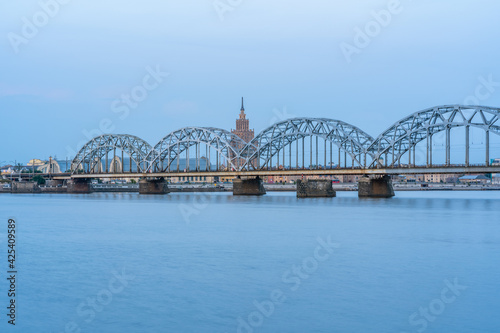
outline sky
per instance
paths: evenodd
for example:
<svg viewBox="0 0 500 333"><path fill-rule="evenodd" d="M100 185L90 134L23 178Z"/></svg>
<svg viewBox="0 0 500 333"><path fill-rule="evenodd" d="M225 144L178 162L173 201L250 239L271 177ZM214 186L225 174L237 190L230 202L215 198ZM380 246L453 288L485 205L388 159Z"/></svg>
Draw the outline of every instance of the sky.
<svg viewBox="0 0 500 333"><path fill-rule="evenodd" d="M229 130L235 127L243 95L251 128L257 133L277 121L293 117L321 117L341 120L357 126L375 137L398 120L414 112L434 106L448 104L476 104L500 107L500 65L499 22L500 2L491 0L468 1L396 0L382 1L286 0L148 0L129 2L114 0L86 1L66 0L2 1L0 10L0 163L15 161L26 163L31 158L71 158L91 137L105 133L132 134L142 138L153 145L169 133L185 126L211 126Z"/></svg>

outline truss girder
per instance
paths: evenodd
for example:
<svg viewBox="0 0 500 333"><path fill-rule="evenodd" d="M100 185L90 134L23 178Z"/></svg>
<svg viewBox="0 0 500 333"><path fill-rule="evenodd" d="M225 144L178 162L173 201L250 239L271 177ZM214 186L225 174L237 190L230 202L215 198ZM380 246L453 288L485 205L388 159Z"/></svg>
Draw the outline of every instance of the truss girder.
<svg viewBox="0 0 500 333"><path fill-rule="evenodd" d="M186 127L170 133L152 147L145 141L133 135L103 135L95 137L83 146L72 161L72 173L83 171L93 173L102 172L102 159L112 151L121 150L137 165L137 171L143 173L147 172L171 170L172 163L191 147L203 144L216 151L217 159L228 161L226 167L233 170L246 170L264 168L283 149L298 140L306 138L320 138L335 145L340 151L349 155L353 162L352 167L375 167L380 166L385 157L385 163L392 166L420 142L430 138L437 133L445 131L449 134L452 127L473 127L482 129L488 134L500 135L500 109L482 106L446 105L426 109L412 114L395 123L375 139L360 129L342 121L324 118L294 118L279 122L267 128L257 135L251 142L247 143L233 133L222 129L210 127ZM392 163L387 163L388 156L392 156Z"/></svg>
<svg viewBox="0 0 500 333"><path fill-rule="evenodd" d="M146 172L148 165L148 157L152 149L152 147L145 141L135 136L120 134L109 134L95 137L85 144L80 150L73 160L71 169L73 174L86 166L88 172L93 173L102 172L102 159L111 151L116 152L117 149L127 154L129 158L135 162L140 172Z"/></svg>
<svg viewBox="0 0 500 333"><path fill-rule="evenodd" d="M254 169L259 167L251 161L259 159L258 165L265 166L277 154L285 147L300 139L308 137L318 137L334 144L343 151L350 155L357 166L363 166L363 161L362 157L366 154L372 154L366 150L372 144L373 140L371 136L354 126L344 122L336 120L323 118L295 118L277 123L269 127L256 136L242 151L241 155L247 157L247 164L242 167L242 169ZM259 160L263 160L262 164Z"/></svg>
<svg viewBox="0 0 500 333"><path fill-rule="evenodd" d="M151 162L150 170L167 170L171 168L172 163L191 147L195 145L204 144L215 150L218 154L228 162L228 168L235 168L235 163L236 159L242 158L239 153L239 149L247 144L240 138L232 133L222 129L210 127L186 127L170 133L158 142L151 151L149 158Z"/></svg>
<svg viewBox="0 0 500 333"><path fill-rule="evenodd" d="M374 167L381 164L380 162L384 156L391 155L393 160L390 164L391 166L413 147L423 140L437 133L456 127L472 127L479 128L490 133L500 135L500 124L499 119L500 113L500 109L481 106L446 105L426 109L407 116L394 124L376 138L373 143L368 149L374 158L368 167Z"/></svg>

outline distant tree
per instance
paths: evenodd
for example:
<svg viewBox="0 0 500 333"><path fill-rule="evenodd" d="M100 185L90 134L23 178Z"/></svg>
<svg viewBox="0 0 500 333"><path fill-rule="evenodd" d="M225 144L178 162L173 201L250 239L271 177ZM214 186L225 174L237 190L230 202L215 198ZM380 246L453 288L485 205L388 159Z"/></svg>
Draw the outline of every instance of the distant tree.
<svg viewBox="0 0 500 333"><path fill-rule="evenodd" d="M131 179L130 183L132 184L136 184L136 180L135 179Z"/></svg>
<svg viewBox="0 0 500 333"><path fill-rule="evenodd" d="M35 183L36 181L38 185L42 185L45 184L46 181L45 180L41 175L37 175L32 178L32 179Z"/></svg>

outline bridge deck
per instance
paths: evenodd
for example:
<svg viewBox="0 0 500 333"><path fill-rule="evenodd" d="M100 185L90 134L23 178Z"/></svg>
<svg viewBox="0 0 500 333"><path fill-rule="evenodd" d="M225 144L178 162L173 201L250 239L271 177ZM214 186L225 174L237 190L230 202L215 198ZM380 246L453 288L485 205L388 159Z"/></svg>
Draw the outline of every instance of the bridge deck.
<svg viewBox="0 0 500 333"><path fill-rule="evenodd" d="M276 170L238 171L201 171L158 173L110 173L88 174L79 174L55 176L53 173L52 178L57 179L82 178L120 178L143 177L182 177L186 176L229 177L245 176L252 177L258 176L262 177L267 176L290 176L313 175L386 175L413 174L463 174L486 173L500 173L500 165L498 166L449 166L397 168L363 169L359 168L351 169L316 169L312 170L308 169Z"/></svg>

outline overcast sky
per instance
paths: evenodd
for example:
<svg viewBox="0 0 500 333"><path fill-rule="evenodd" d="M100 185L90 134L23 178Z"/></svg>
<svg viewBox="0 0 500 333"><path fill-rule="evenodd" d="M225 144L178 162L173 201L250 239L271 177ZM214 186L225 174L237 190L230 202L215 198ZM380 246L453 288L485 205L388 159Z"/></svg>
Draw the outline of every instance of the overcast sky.
<svg viewBox="0 0 500 333"><path fill-rule="evenodd" d="M257 133L275 121L294 116L324 117L342 120L354 124L374 136L408 114L433 106L477 101L480 105L500 106L500 26L498 1L428 0L374 1L292 0L147 0L128 2L113 0L88 1L52 0L3 1L0 5L0 162L17 160L26 163L30 158L71 157L90 136L106 132L134 134L154 144L170 132L185 126L213 126L229 130L234 127L243 95L250 125Z"/></svg>

